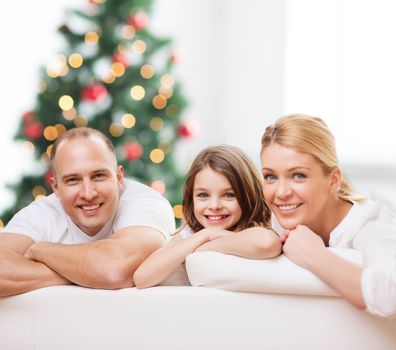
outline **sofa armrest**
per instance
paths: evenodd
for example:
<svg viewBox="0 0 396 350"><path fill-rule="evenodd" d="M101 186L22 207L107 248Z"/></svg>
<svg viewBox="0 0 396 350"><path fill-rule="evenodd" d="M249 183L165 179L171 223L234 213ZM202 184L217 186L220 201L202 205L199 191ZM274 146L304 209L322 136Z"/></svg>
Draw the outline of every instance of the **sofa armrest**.
<svg viewBox="0 0 396 350"><path fill-rule="evenodd" d="M186 268L190 282L194 286L201 286L241 292L254 292L330 296L339 296L339 294L322 281L315 275L309 271L295 264L282 254L276 258L261 260L246 259L241 257L214 252L207 251L194 253L188 256L186 260ZM336 254L341 256L351 261L361 264L362 260L361 253L353 249L337 248L328 248Z"/></svg>

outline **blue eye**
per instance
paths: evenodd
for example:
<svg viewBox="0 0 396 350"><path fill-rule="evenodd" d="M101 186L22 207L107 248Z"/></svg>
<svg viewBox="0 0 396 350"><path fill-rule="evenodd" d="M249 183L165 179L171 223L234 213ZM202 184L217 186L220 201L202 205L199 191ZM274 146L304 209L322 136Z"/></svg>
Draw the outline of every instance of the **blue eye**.
<svg viewBox="0 0 396 350"><path fill-rule="evenodd" d="M293 178L297 180L301 180L306 179L306 175L301 173L295 173L294 175L293 173Z"/></svg>
<svg viewBox="0 0 396 350"><path fill-rule="evenodd" d="M235 198L235 194L232 192L228 192L224 194L224 197L227 199L231 199Z"/></svg>
<svg viewBox="0 0 396 350"><path fill-rule="evenodd" d="M199 198L203 199L208 198L208 194L206 193L198 193L196 196Z"/></svg>
<svg viewBox="0 0 396 350"><path fill-rule="evenodd" d="M264 181L269 182L267 183L272 183L276 181L277 177L275 175L269 174L265 174L264 176L263 174Z"/></svg>

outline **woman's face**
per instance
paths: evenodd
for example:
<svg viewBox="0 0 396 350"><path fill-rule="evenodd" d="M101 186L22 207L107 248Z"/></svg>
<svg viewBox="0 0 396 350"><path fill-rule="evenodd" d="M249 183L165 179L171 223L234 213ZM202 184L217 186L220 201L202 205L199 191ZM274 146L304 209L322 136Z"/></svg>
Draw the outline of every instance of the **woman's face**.
<svg viewBox="0 0 396 350"><path fill-rule="evenodd" d="M335 193L338 187L337 177L333 173L329 175L324 175L321 167L317 159L310 154L299 152L292 148L281 146L277 144L272 144L264 149L261 155L262 172L264 179L263 191L266 203L277 218L281 226L285 229L294 229L298 224L306 225L316 232L323 227L327 212L329 208L331 198L335 198Z"/></svg>

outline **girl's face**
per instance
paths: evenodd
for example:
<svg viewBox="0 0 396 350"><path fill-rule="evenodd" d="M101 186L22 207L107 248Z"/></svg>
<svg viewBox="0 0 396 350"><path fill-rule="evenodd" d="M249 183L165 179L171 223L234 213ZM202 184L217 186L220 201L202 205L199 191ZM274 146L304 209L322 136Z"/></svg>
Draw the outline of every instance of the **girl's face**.
<svg viewBox="0 0 396 350"><path fill-rule="evenodd" d="M306 225L316 232L320 232L326 223L326 219L329 215L329 211L331 200L335 198L335 194L338 188L339 180L337 172L332 172L329 176L324 175L321 167L316 158L309 154L296 151L295 149L281 146L277 144L272 144L264 149L261 156L262 171L264 180L263 188L265 201L278 220L281 226L285 229L294 229L298 224Z"/></svg>
<svg viewBox="0 0 396 350"><path fill-rule="evenodd" d="M194 182L193 195L194 215L199 223L206 228L228 229L237 224L241 217L242 211L230 183L225 176L215 171L209 167L206 167L197 174Z"/></svg>

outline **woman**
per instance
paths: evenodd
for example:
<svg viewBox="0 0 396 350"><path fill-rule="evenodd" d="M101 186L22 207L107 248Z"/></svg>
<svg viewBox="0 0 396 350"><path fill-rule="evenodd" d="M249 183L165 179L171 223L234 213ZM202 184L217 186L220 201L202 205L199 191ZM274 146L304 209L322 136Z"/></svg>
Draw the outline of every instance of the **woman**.
<svg viewBox="0 0 396 350"><path fill-rule="evenodd" d="M295 263L311 271L355 306L386 317L396 317L396 220L381 204L360 196L343 176L338 165L334 139L329 129L321 119L302 115L290 115L279 119L276 123L267 127L262 138L261 159L264 182L264 198L276 218L275 222L282 235L284 254ZM331 252L327 247L353 248L362 252L364 265L360 266L344 259Z"/></svg>

